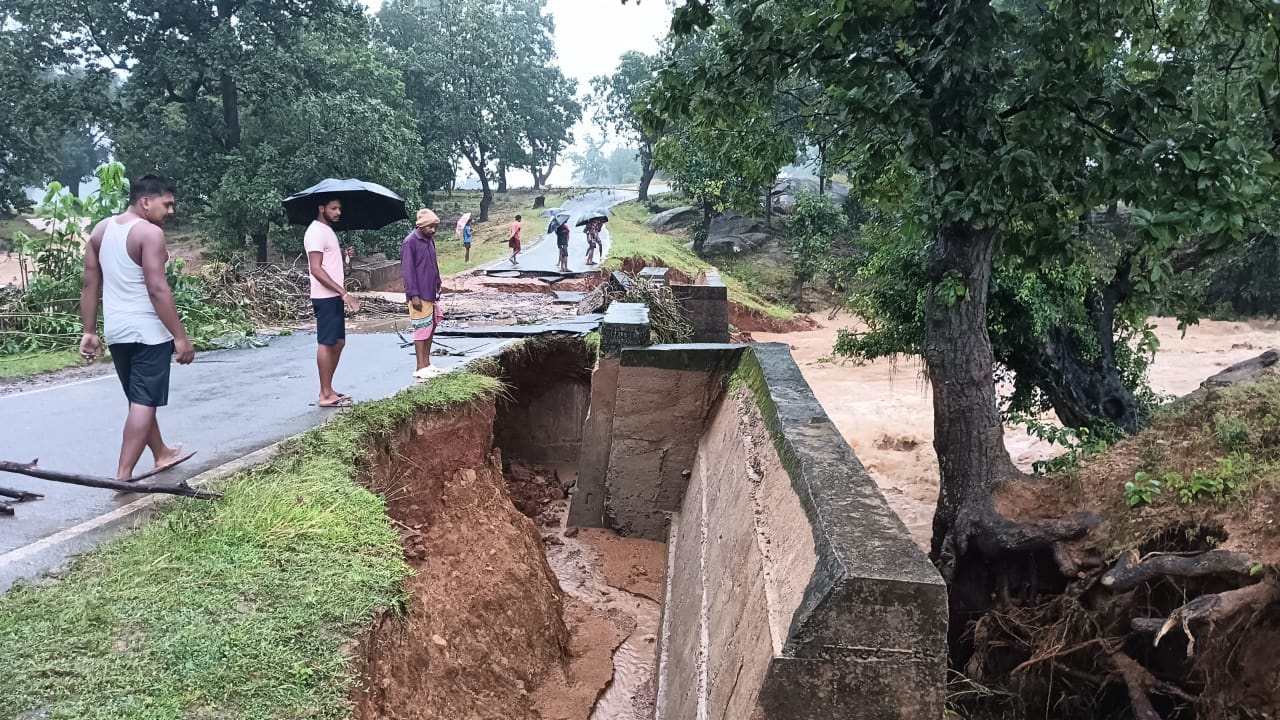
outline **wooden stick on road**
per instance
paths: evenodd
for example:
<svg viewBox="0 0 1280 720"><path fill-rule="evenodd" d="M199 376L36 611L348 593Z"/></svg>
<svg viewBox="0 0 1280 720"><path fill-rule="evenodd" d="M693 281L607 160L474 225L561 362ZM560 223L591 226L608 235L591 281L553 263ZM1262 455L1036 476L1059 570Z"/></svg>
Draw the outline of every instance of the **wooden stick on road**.
<svg viewBox="0 0 1280 720"><path fill-rule="evenodd" d="M199 499L216 499L222 496L218 493L194 488L183 482L173 485L142 483L138 482L168 470L191 458L196 453L191 453L163 468L156 469L137 475L126 482L103 477L90 476L43 469L38 467L37 460L27 463L0 461L0 471L24 475L46 480L90 487L113 490L126 493L155 493L168 494Z"/></svg>

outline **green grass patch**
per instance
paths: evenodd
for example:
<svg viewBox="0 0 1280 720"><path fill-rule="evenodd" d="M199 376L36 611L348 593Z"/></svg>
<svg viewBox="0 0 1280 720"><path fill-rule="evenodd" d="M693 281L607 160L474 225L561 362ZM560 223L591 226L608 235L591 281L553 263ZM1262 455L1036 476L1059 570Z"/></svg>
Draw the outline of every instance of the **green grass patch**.
<svg viewBox="0 0 1280 720"><path fill-rule="evenodd" d="M27 377L81 365L83 361L79 354L78 350L48 350L12 355L6 355L0 356L0 378L12 378Z"/></svg>
<svg viewBox="0 0 1280 720"><path fill-rule="evenodd" d="M608 225L612 245L604 266L608 270L618 270L626 259L636 257L649 261L656 260L693 278L713 266L685 247L683 238L653 231L645 224L651 215L641 203L633 201L614 206L614 215ZM721 278L728 289L731 300L745 307L757 310L773 318L787 320L796 317L792 310L767 301L754 294L745 282L732 274L724 267L719 267Z"/></svg>
<svg viewBox="0 0 1280 720"><path fill-rule="evenodd" d="M11 718L32 710L49 719L184 718L341 718L349 715L348 692L356 678L342 648L382 608L399 607L405 602L403 581L409 571L383 500L353 481L370 443L385 437L416 411L443 409L501 391L497 379L461 370L384 400L359 404L347 413L289 443L271 462L233 477L223 484L224 498L214 502L182 500L165 503L151 522L81 557L61 580L45 586L19 586L0 599L0 717Z"/></svg>

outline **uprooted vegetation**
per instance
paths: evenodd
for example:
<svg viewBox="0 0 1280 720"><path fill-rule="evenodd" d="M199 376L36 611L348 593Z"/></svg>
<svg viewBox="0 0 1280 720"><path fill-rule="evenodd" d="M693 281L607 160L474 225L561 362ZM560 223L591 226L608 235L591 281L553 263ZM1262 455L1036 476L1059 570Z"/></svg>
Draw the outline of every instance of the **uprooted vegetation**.
<svg viewBox="0 0 1280 720"><path fill-rule="evenodd" d="M1017 522L1034 523L1080 511L1095 514L1097 524L1080 539L990 557L990 581L985 589L995 605L964 632L952 649L969 679L959 694L976 700L970 717L1135 718L1142 720L1215 720L1280 717L1280 662L1273 650L1280 642L1280 525L1280 375L1273 372L1246 384L1203 390L1163 411L1145 431L1073 470L1035 483L1009 482L997 497L997 512Z"/></svg>

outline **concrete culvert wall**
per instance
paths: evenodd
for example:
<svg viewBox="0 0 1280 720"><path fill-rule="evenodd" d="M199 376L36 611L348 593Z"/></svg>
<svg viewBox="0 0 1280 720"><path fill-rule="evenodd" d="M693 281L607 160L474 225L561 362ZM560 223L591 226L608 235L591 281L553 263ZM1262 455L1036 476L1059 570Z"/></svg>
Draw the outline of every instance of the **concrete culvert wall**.
<svg viewBox="0 0 1280 720"><path fill-rule="evenodd" d="M667 345L619 350L597 370L591 412L603 409L611 422L587 425L582 458L607 458L604 477L583 476L570 514L630 536L667 539L668 550L655 716L659 720L707 718L766 720L913 720L942 717L945 685L947 605L944 585L814 397L784 345Z"/></svg>

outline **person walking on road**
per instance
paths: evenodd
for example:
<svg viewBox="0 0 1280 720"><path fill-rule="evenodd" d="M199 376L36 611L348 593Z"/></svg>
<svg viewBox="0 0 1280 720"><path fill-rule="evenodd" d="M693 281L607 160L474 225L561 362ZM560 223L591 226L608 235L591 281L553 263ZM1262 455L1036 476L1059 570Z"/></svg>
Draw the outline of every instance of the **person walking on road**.
<svg viewBox="0 0 1280 720"><path fill-rule="evenodd" d="M563 273L569 273L568 260L570 230L566 221L558 224L555 228L556 241L559 253L559 270Z"/></svg>
<svg viewBox="0 0 1280 720"><path fill-rule="evenodd" d="M304 237L304 246L307 253L310 278L310 295L317 323L317 362L321 392L315 405L327 408L352 406L352 397L333 390L332 383L345 343L345 311L359 312L359 300L345 290L344 257L333 225L341 219L342 203L339 198L318 198L316 217L307 228Z"/></svg>
<svg viewBox="0 0 1280 720"><path fill-rule="evenodd" d="M472 243L472 221L469 216L464 226L462 235L465 252L464 262L468 264L470 263L470 255Z"/></svg>
<svg viewBox="0 0 1280 720"><path fill-rule="evenodd" d="M597 265L594 259L596 251L601 249L600 232L603 226L603 222L599 219L592 219L586 225L584 230L588 243L588 248L586 258L586 265Z"/></svg>
<svg viewBox="0 0 1280 720"><path fill-rule="evenodd" d="M172 356L182 366L193 362L195 350L181 322L165 272L169 257L162 225L174 211L176 184L164 177L148 174L130 183L129 206L125 213L100 221L92 231L84 253L84 270L80 308L83 331L79 352L87 360L93 360L102 349L102 340L96 332L98 298L101 290L105 339L129 405L116 474L118 480L130 480L145 448L150 449L157 470L180 462L182 445L170 446L164 441L157 419L157 408L167 406Z"/></svg>
<svg viewBox="0 0 1280 720"><path fill-rule="evenodd" d="M433 335L442 319L442 311L439 304L442 283L434 240L439 224L439 217L429 209L419 209L416 214L415 229L406 236L401 247L401 265L413 336L417 366L413 376L421 382L446 372L431 364L431 350Z"/></svg>
<svg viewBox="0 0 1280 720"><path fill-rule="evenodd" d="M516 215L514 221L511 223L508 244L512 251L512 254L509 260L514 265L518 265L518 256L521 250L522 216Z"/></svg>

